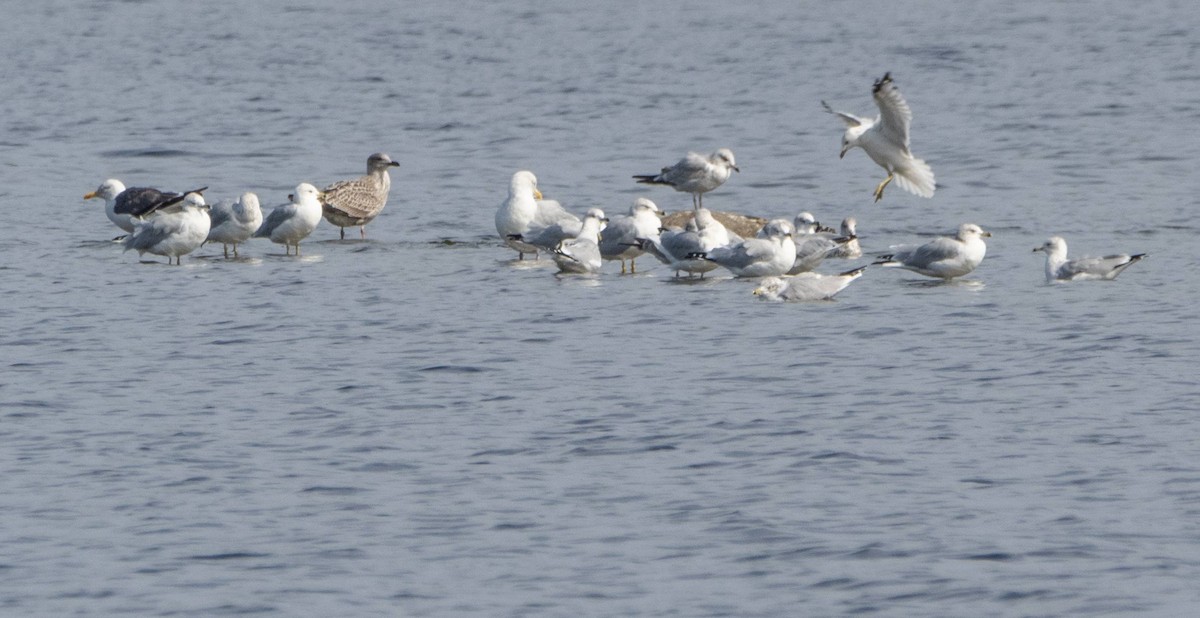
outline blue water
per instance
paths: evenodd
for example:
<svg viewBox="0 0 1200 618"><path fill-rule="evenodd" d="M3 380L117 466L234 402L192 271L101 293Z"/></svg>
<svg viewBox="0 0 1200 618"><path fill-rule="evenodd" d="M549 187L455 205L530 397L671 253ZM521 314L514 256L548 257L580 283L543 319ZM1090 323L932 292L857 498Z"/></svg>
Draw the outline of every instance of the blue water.
<svg viewBox="0 0 1200 618"><path fill-rule="evenodd" d="M555 616L1002 616L1191 615L1200 599L1200 441L1195 223L1200 155L1200 16L1185 2L763 4L611 3L300 4L270 0L247 4L47 1L9 6L5 17L0 188L0 609L2 615ZM986 260L967 281L938 286L906 271L872 269L831 303L759 303L750 284L721 275L684 283L645 259L636 276L556 277L550 261L515 263L491 224L514 170L534 169L543 192L578 213L595 205L617 214L643 194L669 211L690 207L690 196L632 182L692 150L734 149L741 172L704 200L710 208L785 218L807 209L829 224L854 214L865 251L877 253L974 222L993 232ZM106 178L169 188L208 185L211 200L253 191L274 207L302 180L321 186L359 174L372 151L397 159L390 202L364 241L337 241L337 230L323 223L296 259L263 240L247 244L236 261L207 246L176 267L121 251L100 206L80 198ZM871 114L870 84L889 70L914 110L912 151L932 164L941 187L930 201L890 188L881 204L870 201L881 171L857 150L837 160L841 124L818 104ZM1151 253L1116 281L1045 286L1037 247L1051 234L1065 235L1074 254Z"/></svg>

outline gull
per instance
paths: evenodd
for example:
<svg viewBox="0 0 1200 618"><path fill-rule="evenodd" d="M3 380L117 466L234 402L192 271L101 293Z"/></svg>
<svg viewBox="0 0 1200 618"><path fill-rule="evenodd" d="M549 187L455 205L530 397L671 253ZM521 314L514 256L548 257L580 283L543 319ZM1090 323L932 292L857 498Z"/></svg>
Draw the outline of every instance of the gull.
<svg viewBox="0 0 1200 618"><path fill-rule="evenodd" d="M289 195L290 203L275 208L254 234L254 237L265 237L276 243L285 245L285 254L290 255L291 247L295 247L295 255L300 256L299 243L316 229L322 217L321 193L310 183L301 183L294 189L294 193Z"/></svg>
<svg viewBox="0 0 1200 618"><path fill-rule="evenodd" d="M144 218L157 210L181 201L186 193L202 194L206 187L183 193L163 192L155 188L134 187L126 188L122 182L116 179L107 179L96 190L83 195L84 200L98 198L104 199L106 203L106 214L110 221L126 232L133 232L135 225L132 218Z"/></svg>
<svg viewBox="0 0 1200 618"><path fill-rule="evenodd" d="M828 253L825 257L829 258L844 259L852 259L862 257L862 250L857 236L856 227L856 219L853 217L847 217L841 222L840 229L840 236L849 239L849 240Z"/></svg>
<svg viewBox="0 0 1200 618"><path fill-rule="evenodd" d="M706 157L691 151L682 159L672 166L663 168L659 174L639 175L632 176L638 183L669 185L678 191L692 194L694 208L702 208L702 194L713 190L720 186L729 178L731 171L740 172L731 149L721 148Z"/></svg>
<svg viewBox="0 0 1200 618"><path fill-rule="evenodd" d="M794 229L791 223L783 219L777 219L767 223L759 237L745 240L706 252L703 257L728 269L737 277L765 277L784 275L792 266L796 257L796 248L792 238Z"/></svg>
<svg viewBox="0 0 1200 618"><path fill-rule="evenodd" d="M982 239L992 235L973 223L961 224L955 237L940 237L919 246L904 248L890 255L882 255L875 263L888 267L898 267L907 269L929 277L948 279L965 275L973 271L985 257L986 245Z"/></svg>
<svg viewBox="0 0 1200 618"><path fill-rule="evenodd" d="M1034 253L1040 251L1046 254L1045 272L1047 283L1077 280L1113 280L1129 266L1145 258L1149 254L1120 254L1101 257L1087 257L1067 260L1067 243L1061 236L1050 237L1041 247L1033 248Z"/></svg>
<svg viewBox="0 0 1200 618"><path fill-rule="evenodd" d="M360 226L360 238L365 238L365 225L377 217L386 205L391 183L388 168L400 165L384 153L374 153L367 159L367 174L358 178L337 182L325 188L320 199L323 209L323 216L328 222L340 228L340 238L344 239L345 227Z"/></svg>
<svg viewBox="0 0 1200 618"><path fill-rule="evenodd" d="M501 205L495 216L496 229L507 246L519 252L519 259L523 260L526 253L533 254L536 260L540 247L521 241L522 236L534 230L541 229L556 224L572 223L581 224L578 217L566 211L557 201L544 199L537 187L537 177L530 171L523 170L515 173L511 178L508 197Z"/></svg>
<svg viewBox="0 0 1200 618"><path fill-rule="evenodd" d="M181 256L190 253L202 245L207 237L210 228L209 209L201 195L195 192L189 192L175 205L159 210L157 215L147 219L133 218L134 228L133 232L123 240L125 251L132 249L137 251L140 256L147 252L168 257L168 263L181 264Z"/></svg>
<svg viewBox="0 0 1200 618"><path fill-rule="evenodd" d="M826 232L833 232L831 228L821 226L809 212L801 212L794 220L795 233L793 238L796 249L796 257L787 274L793 275L814 270L829 254L853 240L853 237L832 237Z"/></svg>
<svg viewBox="0 0 1200 618"><path fill-rule="evenodd" d="M555 249L562 241L578 237L582 233L584 224L587 216L592 216L601 222L600 230L605 230L609 220L600 208L591 208L586 212L584 220L573 219L564 219L557 223L541 228L532 229L527 234L513 235L512 239L548 251Z"/></svg>
<svg viewBox="0 0 1200 618"><path fill-rule="evenodd" d="M835 275L825 275L808 272L789 278L775 277L763 279L761 285L752 293L769 300L796 301L805 301L828 300L845 288L862 275L867 266L863 266Z"/></svg>
<svg viewBox="0 0 1200 618"><path fill-rule="evenodd" d="M262 224L263 218L258 197L254 192L244 192L236 202L221 201L210 209L211 228L206 239L210 242L219 242L223 244L224 256L229 257L228 246L232 244L234 257L238 256L238 245L252 236Z"/></svg>
<svg viewBox="0 0 1200 618"><path fill-rule="evenodd" d="M690 219L685 229L672 229L663 231L655 237L638 239L638 244L641 249L653 255L675 272L676 277L680 271L700 275L718 268L717 264L702 257L714 249L729 244L731 235L720 222L715 219L707 209L701 208L694 212L694 217Z"/></svg>
<svg viewBox="0 0 1200 618"><path fill-rule="evenodd" d="M822 104L827 112L839 116L847 126L839 156L841 159L852 147L861 147L872 160L887 171L888 175L875 189L874 196L877 203L882 197L884 189L894 179L902 189L919 196L929 198L933 196L936 186L933 172L926 162L913 156L909 149L909 131L912 118L912 111L894 84L889 72L875 82L872 92L880 113L875 119L863 118L845 112L835 111L823 100Z"/></svg>
<svg viewBox="0 0 1200 618"><path fill-rule="evenodd" d="M604 229L599 244L602 258L606 260L621 260L621 274L626 272L625 259L630 260L629 272L636 273L635 258L645 253L636 242L638 238L651 238L657 235L662 224L657 206L653 201L640 196L634 202L626 216L617 216L612 218Z"/></svg>
<svg viewBox="0 0 1200 618"><path fill-rule="evenodd" d="M562 240L553 250L552 255L561 272L589 274L597 272L601 269L602 261L600 250L598 245L602 223L605 219L601 210L594 208L587 212L582 222L581 230L576 237Z"/></svg>

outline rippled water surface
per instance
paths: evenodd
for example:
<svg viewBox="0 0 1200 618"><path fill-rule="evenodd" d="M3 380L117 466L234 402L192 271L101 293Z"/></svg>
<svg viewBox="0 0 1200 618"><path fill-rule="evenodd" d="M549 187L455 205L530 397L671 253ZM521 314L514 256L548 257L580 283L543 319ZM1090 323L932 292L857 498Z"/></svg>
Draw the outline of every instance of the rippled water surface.
<svg viewBox="0 0 1200 618"><path fill-rule="evenodd" d="M348 3L344 8L271 0L251 3L50 1L9 6L0 49L6 71L0 107L0 290L0 613L16 616L111 615L448 616L1191 615L1200 596L1200 404L1195 224L1200 156L1200 16L1189 3L734 3ZM876 253L974 222L993 232L987 259L968 280L939 286L904 271L873 269L831 303L759 303L752 284L720 276L684 283L645 259L634 276L556 277L550 261L516 263L491 223L514 170L534 169L544 192L577 212L596 205L616 214L643 194L670 211L690 206L688 195L632 183L682 154L731 147L743 171L704 201L709 207L775 217L811 210L827 224L855 214L865 250ZM322 186L357 174L375 150L398 159L389 205L362 241L343 241L324 223L294 259L266 241L247 244L236 261L207 246L176 267L121 251L100 206L80 199L107 177L173 189L208 184L211 200L254 190L272 207L302 180ZM837 160L841 126L818 103L868 115L871 81L890 70L915 112L912 150L932 164L941 186L931 201L891 188L880 205L870 201L881 171L857 150ZM1045 286L1037 247L1051 234L1065 235L1074 253L1151 252L1115 282Z"/></svg>

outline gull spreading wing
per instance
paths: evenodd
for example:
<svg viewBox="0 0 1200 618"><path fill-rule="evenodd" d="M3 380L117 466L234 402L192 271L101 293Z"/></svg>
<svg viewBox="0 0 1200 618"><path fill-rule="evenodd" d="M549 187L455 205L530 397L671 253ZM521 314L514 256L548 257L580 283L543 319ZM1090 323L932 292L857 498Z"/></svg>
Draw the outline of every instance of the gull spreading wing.
<svg viewBox="0 0 1200 618"><path fill-rule="evenodd" d="M912 118L912 111L890 77L890 73L887 73L875 83L873 89L873 97L880 110L880 118L879 129L889 139L902 146L906 152L909 146L909 129Z"/></svg>
<svg viewBox="0 0 1200 618"><path fill-rule="evenodd" d="M862 125L867 120L845 112L836 111L826 102L822 99L821 103L826 112L840 117L848 127L857 127Z"/></svg>

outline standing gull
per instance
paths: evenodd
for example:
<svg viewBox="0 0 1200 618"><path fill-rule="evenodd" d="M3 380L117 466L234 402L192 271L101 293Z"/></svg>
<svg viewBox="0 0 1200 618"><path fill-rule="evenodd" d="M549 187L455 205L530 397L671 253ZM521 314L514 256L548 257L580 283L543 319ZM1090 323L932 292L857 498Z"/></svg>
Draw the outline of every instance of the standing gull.
<svg viewBox="0 0 1200 618"><path fill-rule="evenodd" d="M210 230L209 208L200 194L195 192L189 192L175 205L159 210L156 215L147 219L133 218L134 231L122 241L126 251L133 249L141 255L148 252L154 254L168 257L169 264L174 258L174 263L181 264L181 256L190 253L203 244Z"/></svg>
<svg viewBox="0 0 1200 618"><path fill-rule="evenodd" d="M1067 243L1062 237L1056 236L1049 238L1041 247L1033 248L1034 253L1040 251L1046 254L1045 272L1047 283L1078 280L1113 280L1127 267L1145 258L1148 254L1120 254L1101 257L1087 257L1071 260L1067 259Z"/></svg>
<svg viewBox="0 0 1200 618"><path fill-rule="evenodd" d="M630 260L629 272L636 273L635 259L644 253L637 242L638 238L651 238L657 235L661 226L659 211L655 203L647 198L639 197L634 202L629 211L629 215L613 217L603 231L599 245L602 258L606 260L621 260L621 274L626 273L625 259Z"/></svg>
<svg viewBox="0 0 1200 618"><path fill-rule="evenodd" d="M862 118L845 112L835 111L823 100L822 104L827 112L838 116L848 125L843 138L839 158L843 157L852 147L861 147L875 163L884 168L888 175L875 189L874 195L876 203L881 199L885 188L894 179L900 187L913 194L928 198L933 196L936 186L933 172L928 164L912 155L909 149L909 130L913 113L893 82L888 72L873 85L873 97L881 113L874 119Z"/></svg>
<svg viewBox="0 0 1200 618"><path fill-rule="evenodd" d="M965 275L973 271L985 257L986 246L982 238L992 236L977 225L968 223L959 227L956 237L940 237L919 246L901 249L893 254L881 256L875 263L888 267L900 267L930 277L949 279Z"/></svg>
<svg viewBox="0 0 1200 618"><path fill-rule="evenodd" d="M863 274L867 267L863 266L835 275L826 275L810 272L787 278L773 277L762 280L761 284L753 293L769 300L800 301L829 300Z"/></svg>
<svg viewBox="0 0 1200 618"><path fill-rule="evenodd" d="M523 235L554 225L581 225L578 217L566 211L557 201L544 199L537 187L537 178L532 172L523 170L517 172L511 177L508 198L502 203L495 216L495 222L498 233L508 246L519 252L519 259L523 260L525 253L531 253L536 258L540 248L522 240Z"/></svg>
<svg viewBox="0 0 1200 618"><path fill-rule="evenodd" d="M763 277L784 275L791 269L796 257L796 249L793 239L793 225L786 220L779 219L768 222L761 232L760 237L743 240L734 244L716 248L704 254L705 258L727 268L737 277Z"/></svg>
<svg viewBox="0 0 1200 618"><path fill-rule="evenodd" d="M598 246L601 226L605 219L603 213L600 209L593 208L588 211L582 222L582 228L576 237L562 240L553 250L553 258L561 272L588 274L597 272L601 269L602 261L600 250Z"/></svg>
<svg viewBox="0 0 1200 618"><path fill-rule="evenodd" d="M95 190L84 195L85 200L96 198L104 199L106 203L106 214L110 221L126 232L133 232L135 225L132 218L144 218L155 211L179 202L183 199L184 193L163 192L155 188L133 187L127 188L120 180L108 179ZM203 187L186 193L202 194L208 187Z"/></svg>
<svg viewBox="0 0 1200 618"><path fill-rule="evenodd" d="M340 238L344 240L344 231L345 227L360 226L360 238L365 238L365 225L377 217L386 205L391 184L388 169L400 163L393 161L386 153L376 153L369 156L367 163L367 174L359 178L337 182L325 188L321 200L324 218L332 224L340 228Z"/></svg>
<svg viewBox="0 0 1200 618"><path fill-rule="evenodd" d="M211 242L219 242L223 244L224 257L229 258L229 245L233 246L233 256L238 257L238 245L252 236L261 225L263 218L258 197L254 192L247 192L242 194L237 202L222 201L212 207L210 211L211 226L207 240Z"/></svg>
<svg viewBox="0 0 1200 618"><path fill-rule="evenodd" d="M638 183L669 185L678 191L692 194L694 208L702 208L702 194L713 190L720 186L730 177L731 171L740 172L731 149L721 148L706 157L691 151L682 159L672 166L663 168L659 174L639 175L632 176Z"/></svg>
<svg viewBox="0 0 1200 618"><path fill-rule="evenodd" d="M293 194L289 195L291 203L275 208L255 233L253 237L265 237L276 243L285 245L285 254L290 255L290 250L294 245L296 256L300 255L299 242L313 232L322 218L321 193L310 183L301 183L295 189Z"/></svg>

